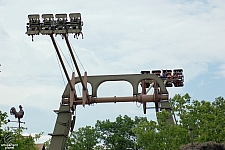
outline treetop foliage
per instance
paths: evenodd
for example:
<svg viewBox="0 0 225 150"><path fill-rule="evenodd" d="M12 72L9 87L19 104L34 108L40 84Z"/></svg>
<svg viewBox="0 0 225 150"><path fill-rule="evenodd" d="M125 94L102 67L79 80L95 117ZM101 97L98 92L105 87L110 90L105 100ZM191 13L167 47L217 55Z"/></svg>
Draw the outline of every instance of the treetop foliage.
<svg viewBox="0 0 225 150"><path fill-rule="evenodd" d="M176 123L174 125L166 123L166 119L170 114L168 112L164 111L157 113L158 123L151 121L143 122L138 125L133 131L137 134L138 139L138 143L142 149L154 149L158 150L162 149L178 149L182 145L186 144L191 143L190 131L192 131L193 138L193 142L203 142L212 141L218 143L225 142L225 124L222 122L225 122L225 101L223 97L219 97L214 100L216 101L211 102L203 101L205 100L200 101L196 100L191 101L191 97L187 94L182 96L178 94L173 97L171 104L173 108L173 112L177 119Z"/></svg>
<svg viewBox="0 0 225 150"><path fill-rule="evenodd" d="M217 143L221 143L225 142L225 99L222 97L218 97L212 102L192 100L189 94L182 95L176 94L171 100L172 112L175 117L176 115L176 120L174 124L168 123L167 118L172 115L164 110L157 113L157 122L152 120L148 121L146 117L136 117L133 119L126 115L124 116L119 115L114 122L108 119L101 121L97 120L95 127L88 126L80 128L76 131L72 132L68 140L67 149L88 150L94 149L97 150L109 149L113 150L124 149L139 150L137 149L146 150L172 150L177 149L181 146L192 142L199 143L211 141Z"/></svg>

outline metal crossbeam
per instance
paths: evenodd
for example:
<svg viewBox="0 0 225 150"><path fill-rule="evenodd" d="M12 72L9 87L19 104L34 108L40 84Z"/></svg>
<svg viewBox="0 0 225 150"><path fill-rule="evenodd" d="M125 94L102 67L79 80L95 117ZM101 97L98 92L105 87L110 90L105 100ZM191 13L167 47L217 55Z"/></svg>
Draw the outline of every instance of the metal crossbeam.
<svg viewBox="0 0 225 150"><path fill-rule="evenodd" d="M138 95L138 87L139 83L143 80L154 80L159 84L160 88L159 94L168 94L168 92L163 82L160 78L153 74L125 74L123 75L109 75L91 76L87 76L87 82L91 84L92 88L92 97L97 97L97 90L101 83L108 81L126 81L132 85L133 89L133 95ZM70 89L69 85L67 85L62 96L64 98L70 97L69 96ZM80 79L79 78L75 78L75 84L79 83L80 81ZM82 78L83 80L83 75Z"/></svg>

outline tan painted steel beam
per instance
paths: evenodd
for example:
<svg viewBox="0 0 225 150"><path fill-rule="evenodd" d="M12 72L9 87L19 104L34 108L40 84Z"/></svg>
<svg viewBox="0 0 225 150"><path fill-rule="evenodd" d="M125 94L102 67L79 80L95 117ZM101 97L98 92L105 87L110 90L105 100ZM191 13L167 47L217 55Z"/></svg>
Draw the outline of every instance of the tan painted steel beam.
<svg viewBox="0 0 225 150"><path fill-rule="evenodd" d="M168 94L168 92L161 78L160 78L153 74L125 74L121 75L107 75L91 76L87 76L87 82L91 84L92 88L92 92L91 96L93 97L97 97L97 90L101 83L108 81L126 81L132 85L133 91L133 95L138 95L138 87L139 83L143 80L153 80L157 82L159 84L160 88L159 94ZM69 85L67 85L62 96L64 98L68 98L70 89L69 90ZM80 82L80 80L77 76L75 85L76 84ZM82 78L83 79L84 79L83 75Z"/></svg>
<svg viewBox="0 0 225 150"><path fill-rule="evenodd" d="M168 99L168 95L156 95L158 96L152 95L141 95L141 94L136 96L120 97L115 97L117 96L111 97L103 97L99 98L95 97L91 97L89 100L89 101L90 102L86 101L86 104L103 103L109 103L126 102L138 102L142 103L149 102L155 102L156 97L157 98L161 100L166 100ZM80 99L78 96L78 100L74 101L74 105L83 105L83 101L81 97ZM63 104L67 104L69 103L69 99L63 99Z"/></svg>
<svg viewBox="0 0 225 150"><path fill-rule="evenodd" d="M61 56L58 48L54 38L52 33L51 35L50 33L50 35L52 42L57 54L61 64L66 77L69 85L69 90L68 88L69 92L68 90L70 96L70 89L73 90L75 90L72 85L69 77L68 73L64 64Z"/></svg>
<svg viewBox="0 0 225 150"><path fill-rule="evenodd" d="M78 74L79 78L84 90L86 90L85 84L84 83L81 77L81 74L78 66L74 55L70 44L68 39L68 35L64 34L63 36L65 37L65 40L69 50L71 56L73 61Z"/></svg>

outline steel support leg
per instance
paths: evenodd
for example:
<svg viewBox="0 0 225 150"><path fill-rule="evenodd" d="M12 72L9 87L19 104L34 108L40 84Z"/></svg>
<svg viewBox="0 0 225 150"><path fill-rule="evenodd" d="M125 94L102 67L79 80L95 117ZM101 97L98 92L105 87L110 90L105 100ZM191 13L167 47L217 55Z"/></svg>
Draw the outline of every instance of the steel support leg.
<svg viewBox="0 0 225 150"><path fill-rule="evenodd" d="M71 114L69 105L65 105L61 104L59 110L55 111L56 112L58 116L57 117L56 123L55 125L53 134L49 134L52 136L49 150L65 150L66 142L69 132L69 130L71 126L71 120L72 112Z"/></svg>

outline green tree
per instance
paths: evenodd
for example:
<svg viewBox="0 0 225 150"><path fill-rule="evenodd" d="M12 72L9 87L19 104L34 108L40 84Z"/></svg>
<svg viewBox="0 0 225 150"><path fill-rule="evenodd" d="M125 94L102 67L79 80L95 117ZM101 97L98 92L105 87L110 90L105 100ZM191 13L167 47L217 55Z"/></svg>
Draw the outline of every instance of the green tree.
<svg viewBox="0 0 225 150"><path fill-rule="evenodd" d="M50 143L51 141L51 137L50 139L44 142L45 148L47 150L49 150Z"/></svg>
<svg viewBox="0 0 225 150"><path fill-rule="evenodd" d="M4 130L2 127L3 125L7 124L7 119L6 121L7 115L7 113L6 112L2 113L1 109L0 111L0 144L3 144L4 142L5 131ZM1 146L0 149L2 148Z"/></svg>
<svg viewBox="0 0 225 150"><path fill-rule="evenodd" d="M95 126L97 130L100 134L101 135L100 138L106 148L109 149L115 150L122 149L126 149L128 148L133 149L137 149L136 141L137 139L136 135L133 133L132 129L141 121L147 121L147 118L139 117L135 117L135 119L133 120L129 117L126 114L123 118L121 115L116 118L116 121L112 122L110 120L100 121L98 120Z"/></svg>
<svg viewBox="0 0 225 150"><path fill-rule="evenodd" d="M5 127L3 130L3 125L7 125L8 121L7 122L7 117L8 117L6 112L2 113L0 110L0 150L5 150L5 147L7 146L3 145L8 143L6 143L8 140L9 144L14 144L14 149L19 150L37 150L36 146L35 145L35 138L31 136L29 136L25 137L21 134L24 129L23 128L17 129L12 129L8 127ZM44 133L41 133L36 135L36 139L40 138L40 136Z"/></svg>
<svg viewBox="0 0 225 150"><path fill-rule="evenodd" d="M193 142L203 142L212 141L220 143L225 141L225 124L222 122L225 122L225 102L224 98L220 97L216 98L214 102L207 102L203 100L201 101L193 100L191 103L191 97L187 94L182 96L178 94L173 97L171 103L173 107L173 111L176 115L177 121L175 125L170 124L166 122L166 118L170 115L168 112L164 111L157 113L158 123L154 121L150 121L140 122L133 130L136 135L137 135L138 139L138 144L141 148L146 150L151 149L155 150L166 149L170 150L177 149L182 145L190 143L190 133L189 129L192 128L193 130Z"/></svg>
<svg viewBox="0 0 225 150"><path fill-rule="evenodd" d="M93 149L95 145L99 143L99 139L100 135L95 128L90 126L86 126L86 127L79 128L78 131L73 131L68 139L67 144L67 148L70 150L75 150L73 149L80 150L91 150Z"/></svg>
<svg viewBox="0 0 225 150"><path fill-rule="evenodd" d="M185 128L189 128L189 127L193 128L193 133L195 143L196 142L203 142L212 141L220 143L225 141L225 124L222 122L225 122L225 101L223 97L219 97L215 99L216 100L212 102L193 100L191 104L187 94L182 97L179 95L175 95L175 96L172 101L174 106L174 112L178 111L177 115L180 119L179 118L178 124L182 125ZM183 100L187 102L182 106L178 104Z"/></svg>
<svg viewBox="0 0 225 150"><path fill-rule="evenodd" d="M147 118L139 117L135 117L133 121L130 117L129 117L125 115L124 117L121 116L117 117L115 122L112 122L108 120L108 119L104 121L100 121L98 120L95 126L95 127L88 126L80 128L76 131L73 131L70 135L67 140L66 149L71 150L77 149L78 150L82 150L86 149L87 150L91 149L100 150L104 150L104 148L111 149L124 149L129 148L134 149L138 149L138 147L136 143L137 139L136 135L133 133L132 129L141 121L147 121ZM49 149L49 144L50 146L51 139L49 139L49 140L45 142L46 149Z"/></svg>
<svg viewBox="0 0 225 150"><path fill-rule="evenodd" d="M151 149L152 150L166 150L164 149L171 150L178 149L178 147L184 143L189 143L189 135L188 130L179 125L173 125L166 122L166 119L170 114L164 110L162 112L158 113L157 112L158 124L154 121L148 121L140 122L133 130L133 132L137 135L138 139L138 145L139 145L141 149L147 150Z"/></svg>

